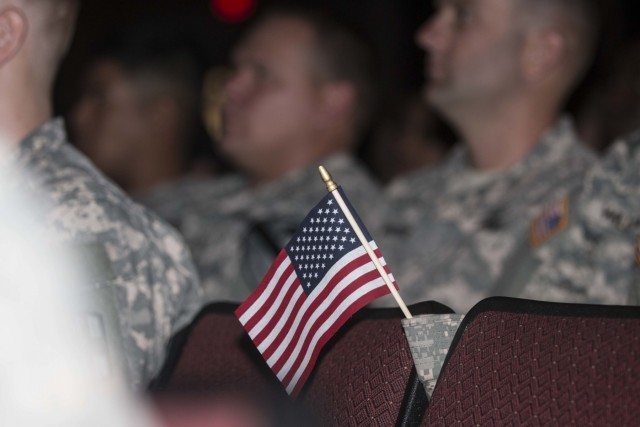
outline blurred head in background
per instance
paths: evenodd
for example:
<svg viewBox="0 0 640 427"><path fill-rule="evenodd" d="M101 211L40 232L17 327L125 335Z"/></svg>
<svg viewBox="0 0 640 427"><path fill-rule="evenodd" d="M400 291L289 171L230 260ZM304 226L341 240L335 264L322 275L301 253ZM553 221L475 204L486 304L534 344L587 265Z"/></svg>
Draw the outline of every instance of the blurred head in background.
<svg viewBox="0 0 640 427"><path fill-rule="evenodd" d="M316 12L288 7L270 10L258 20L243 40L234 49L232 59L234 70L224 89L222 151L256 184L272 181L289 172L307 166L312 162L336 153L350 151L368 124L375 101L372 56L367 45L350 29Z"/></svg>
<svg viewBox="0 0 640 427"><path fill-rule="evenodd" d="M98 45L86 73L80 95L70 114L70 122L76 143L98 167L131 194L143 194L160 184L172 181L201 166L198 162L207 161L215 168L212 150L201 120L201 96L205 62L190 35L167 29L155 22L147 22L112 35Z"/></svg>
<svg viewBox="0 0 640 427"><path fill-rule="evenodd" d="M434 16L417 33L417 43L429 53L426 69L428 81L424 94L426 101L443 114L463 135L465 140L473 140L475 135L490 127L504 126L507 121L512 129L522 129L522 134L530 136L523 146L534 144L544 130L554 122L570 92L578 82L589 66L595 49L598 25L595 7L590 0L441 0Z"/></svg>

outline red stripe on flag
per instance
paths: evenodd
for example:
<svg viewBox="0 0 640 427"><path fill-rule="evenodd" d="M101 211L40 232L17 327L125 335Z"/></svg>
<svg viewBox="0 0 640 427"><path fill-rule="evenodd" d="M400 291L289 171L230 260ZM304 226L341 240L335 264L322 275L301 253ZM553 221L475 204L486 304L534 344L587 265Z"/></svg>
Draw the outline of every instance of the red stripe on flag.
<svg viewBox="0 0 640 427"><path fill-rule="evenodd" d="M358 288L381 277L377 270L373 270L359 277L344 288L330 304L322 312L322 313L311 326L308 330L308 334L304 337L299 336L296 341L295 346L292 350L299 347L301 349L295 356L289 351L284 362L288 362L292 355L294 356L292 367L281 382L288 384L307 354L310 348L311 342L317 330L330 318L329 314L335 312L338 307L347 297L355 292ZM357 309L352 310L350 306L345 313L356 313ZM279 373L282 368L274 368L275 373ZM346 314L341 314L339 320ZM351 315L347 314L347 319Z"/></svg>
<svg viewBox="0 0 640 427"><path fill-rule="evenodd" d="M304 329L308 324L308 320L322 303L326 300L327 296L332 292L336 285L355 269L367 264L370 259L366 253L349 262L334 275L320 293L316 295L315 299L305 312L297 325L293 325L293 338L283 353L272 366L273 372L279 372L283 365L290 356L291 352L294 351L296 345ZM271 356L264 358L268 360Z"/></svg>
<svg viewBox="0 0 640 427"><path fill-rule="evenodd" d="M297 302L287 319L284 325L277 335L273 341L262 353L263 357L268 360L282 343L285 337L289 332L295 320L307 299L306 294L302 291L302 296Z"/></svg>
<svg viewBox="0 0 640 427"><path fill-rule="evenodd" d="M367 305L370 300L384 296L389 293L386 284L384 288L380 287L376 288L365 294L359 299L340 317L338 321L324 333L318 343L315 347L311 356L302 374L296 384L291 394L293 397L297 396L302 389L313 369L316 363L320 353L323 347L347 320L360 309Z"/></svg>
<svg viewBox="0 0 640 427"><path fill-rule="evenodd" d="M299 393L315 364L322 348L335 332L356 312L372 300L390 292L367 253L349 252L331 269L332 277L325 277L324 285L308 297L303 290L287 252L283 248L256 290L235 312L267 362L289 392L295 395ZM377 247L374 252L386 272L391 273ZM362 247L356 251L365 251Z"/></svg>
<svg viewBox="0 0 640 427"><path fill-rule="evenodd" d="M265 291L268 284L280 265L288 256L286 250L281 250L276 259L267 272L265 276L256 289L235 311L236 316L239 318L243 316Z"/></svg>
<svg viewBox="0 0 640 427"><path fill-rule="evenodd" d="M293 265L291 265L286 268L281 276L275 277L276 283L273 291L264 302L257 301L261 305L253 316L249 319L245 325L245 328L253 338L256 334L253 330L259 322L266 318L273 318L273 314L268 313L271 310L277 310L280 308L276 306L276 301L282 296L281 301L277 304L284 305L288 300L287 295L295 290L295 282L297 282ZM295 278L290 286L285 287L285 283L292 278Z"/></svg>
<svg viewBox="0 0 640 427"><path fill-rule="evenodd" d="M337 278L331 281L325 289L324 294L319 296L320 298L316 299L314 305L310 307L306 315L306 319L311 318L318 307L325 300L327 296L345 276L344 271L349 273L362 265L365 265L371 262L367 255L365 254L348 264L342 267L339 277L336 275ZM296 328L294 337L287 346L284 353L279 356L277 363L271 366L275 372L279 372L290 357L291 354L295 349L305 328L307 327L308 319L306 324L302 322ZM381 277L371 264L372 270L364 274L369 274L374 275L371 277ZM386 295L388 292L388 287L382 287L384 293L381 295ZM341 297L337 297L337 301L341 301ZM341 296L346 292L343 290ZM360 262L353 262L357 260Z"/></svg>

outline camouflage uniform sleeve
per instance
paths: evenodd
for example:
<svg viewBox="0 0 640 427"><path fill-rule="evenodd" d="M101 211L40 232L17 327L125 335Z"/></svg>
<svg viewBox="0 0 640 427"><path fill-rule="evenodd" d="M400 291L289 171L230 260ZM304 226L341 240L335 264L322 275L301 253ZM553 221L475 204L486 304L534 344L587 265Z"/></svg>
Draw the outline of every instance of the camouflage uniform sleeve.
<svg viewBox="0 0 640 427"><path fill-rule="evenodd" d="M638 135L615 145L601 163L593 167L586 176L582 192L572 208L569 223L564 231L529 253L525 254L511 265L523 265L522 260L529 259L532 265L530 277L523 278L522 296L527 298L574 302L609 304L624 304L637 302L638 292L637 237L640 230L640 175L637 167L640 161L636 147L639 139Z"/></svg>
<svg viewBox="0 0 640 427"><path fill-rule="evenodd" d="M121 200L115 204L108 193L105 198L79 198L76 191L75 198L57 204L50 217L58 238L75 241L93 242L105 246L115 277L113 281L120 326L124 334L124 345L125 357L134 388L144 387L158 372L165 358L166 346L171 336L188 324L200 308L201 296L199 281L188 250L181 238L175 231L143 208L127 200Z"/></svg>
<svg viewBox="0 0 640 427"><path fill-rule="evenodd" d="M159 252L166 254L166 269L164 273L166 281L171 293L174 304L171 336L190 323L194 316L201 306L201 291L198 276L189 250L180 235L174 230L150 214L152 227L157 237L153 240L157 242Z"/></svg>
<svg viewBox="0 0 640 427"><path fill-rule="evenodd" d="M510 289L509 294L530 299L563 302L609 304L625 304L628 290L630 266L629 259L630 246L622 233L610 232L600 235L594 234L588 222L580 213L578 205L571 207L572 211L566 227L537 248L532 248L528 243L522 251L517 251L511 259L506 270L496 286L496 293L502 294L505 289Z"/></svg>
<svg viewBox="0 0 640 427"><path fill-rule="evenodd" d="M66 136L62 120L52 120L35 131L20 144L15 161L30 172L29 178L18 184L23 191L37 191L42 194L47 208L40 219L46 227L46 238L51 238L53 242L75 247L91 247L98 253L107 254L104 269L110 278L102 284L113 294L104 300L111 300L119 327L129 384L134 388L141 389L153 378L163 363L167 343L172 334L189 322L199 308L200 294L199 282L188 252L180 236L168 226L130 199L94 167L92 163L66 142Z"/></svg>
<svg viewBox="0 0 640 427"><path fill-rule="evenodd" d="M202 299L199 280L189 252L180 235L152 214L137 206L141 224L130 227L122 220L118 238L127 246L128 259L120 258L116 253L112 253L112 262L118 266L120 285L125 292L122 302L130 312L129 325L131 350L143 354L145 361L143 382L147 383L156 375L163 364L169 339L191 321L200 308Z"/></svg>

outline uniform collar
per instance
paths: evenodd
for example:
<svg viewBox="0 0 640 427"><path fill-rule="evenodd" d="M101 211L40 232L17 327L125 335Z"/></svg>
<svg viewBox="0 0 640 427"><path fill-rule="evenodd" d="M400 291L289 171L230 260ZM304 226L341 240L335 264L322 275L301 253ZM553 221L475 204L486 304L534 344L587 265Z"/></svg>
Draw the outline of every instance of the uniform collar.
<svg viewBox="0 0 640 427"><path fill-rule="evenodd" d="M65 124L63 119L58 117L48 121L35 130L21 141L17 155L20 159L31 154L45 150L53 150L63 144L66 140Z"/></svg>
<svg viewBox="0 0 640 427"><path fill-rule="evenodd" d="M491 181L495 179L501 179L506 176L518 175L541 163L547 163L553 159L562 158L565 153L571 149L579 140L574 128L572 119L568 115L563 115L555 122L553 126L546 131L535 145L520 161L505 169L488 171L480 171L470 166L470 153L466 144L460 144L456 151L452 155L448 167L461 173L467 175L471 178L478 181Z"/></svg>

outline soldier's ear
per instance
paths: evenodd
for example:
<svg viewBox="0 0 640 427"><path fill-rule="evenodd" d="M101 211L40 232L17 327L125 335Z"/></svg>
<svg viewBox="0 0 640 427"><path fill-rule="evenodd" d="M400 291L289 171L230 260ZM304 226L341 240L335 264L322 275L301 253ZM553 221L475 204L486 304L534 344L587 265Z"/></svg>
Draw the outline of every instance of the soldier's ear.
<svg viewBox="0 0 640 427"><path fill-rule="evenodd" d="M0 10L0 68L7 63L20 51L25 41L28 29L28 22L24 13L19 9L13 7L10 7Z"/></svg>
<svg viewBox="0 0 640 427"><path fill-rule="evenodd" d="M522 65L523 75L526 81L534 83L545 79L557 72L563 67L566 67L565 61L567 53L567 41L566 34L559 30L551 29L544 29L532 32L526 37L522 59Z"/></svg>
<svg viewBox="0 0 640 427"><path fill-rule="evenodd" d="M332 82L325 84L323 90L323 109L326 117L332 120L339 116L348 115L355 107L357 101L356 97L357 97L355 89L352 84L345 82Z"/></svg>

